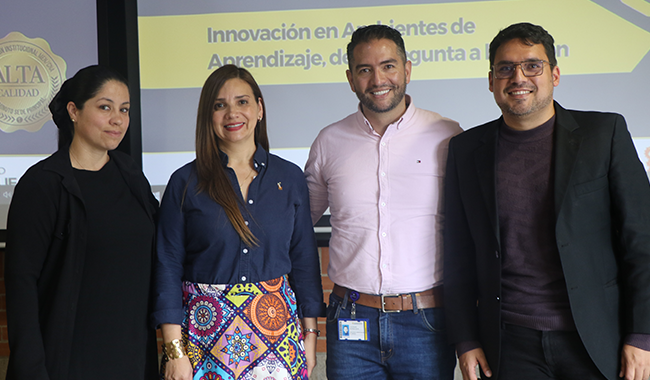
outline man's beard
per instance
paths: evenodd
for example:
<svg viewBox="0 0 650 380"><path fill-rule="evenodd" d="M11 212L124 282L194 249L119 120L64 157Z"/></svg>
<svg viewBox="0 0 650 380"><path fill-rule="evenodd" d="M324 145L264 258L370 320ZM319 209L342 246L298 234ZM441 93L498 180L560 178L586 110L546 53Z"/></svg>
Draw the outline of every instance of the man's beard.
<svg viewBox="0 0 650 380"><path fill-rule="evenodd" d="M383 113L388 112L396 108L405 96L406 80L402 86L393 86L395 85L389 87L393 94L393 98L389 105L384 108L378 107L369 96L362 92L357 91L355 92L359 100L364 107L373 112L378 113ZM376 89L372 90L366 92L376 91ZM384 89L387 87L383 87Z"/></svg>
<svg viewBox="0 0 650 380"><path fill-rule="evenodd" d="M522 108L519 103L515 103L513 107L505 101L503 102L497 103L501 109L503 113L515 117L522 117L527 116L547 107L551 103L553 102L553 91L545 98L541 99L533 98L531 104L526 108ZM535 85L534 91L537 92L537 88ZM505 92L510 91L507 88Z"/></svg>

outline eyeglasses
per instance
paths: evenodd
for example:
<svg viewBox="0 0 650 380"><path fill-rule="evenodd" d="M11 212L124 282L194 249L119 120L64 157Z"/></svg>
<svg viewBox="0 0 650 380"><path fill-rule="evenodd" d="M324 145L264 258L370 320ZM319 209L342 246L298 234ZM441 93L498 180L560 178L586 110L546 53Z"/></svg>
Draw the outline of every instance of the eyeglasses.
<svg viewBox="0 0 650 380"><path fill-rule="evenodd" d="M516 63L506 63L498 64L493 66L493 73L496 79L508 79L512 78L516 70L516 66L520 66L525 77L532 77L539 76L543 74L544 63L550 64L550 62L543 60L538 60L536 61L524 61Z"/></svg>

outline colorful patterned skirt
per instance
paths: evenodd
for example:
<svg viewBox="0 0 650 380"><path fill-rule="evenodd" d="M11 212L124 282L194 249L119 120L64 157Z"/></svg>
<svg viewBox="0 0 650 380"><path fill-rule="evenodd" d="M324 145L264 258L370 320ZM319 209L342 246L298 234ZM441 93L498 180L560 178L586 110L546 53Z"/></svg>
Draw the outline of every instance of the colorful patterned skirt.
<svg viewBox="0 0 650 380"><path fill-rule="evenodd" d="M263 282L232 285L215 285L184 282L183 287L183 300L185 308L185 316L182 326L183 341L194 370L194 380L220 380L249 379L263 380L280 379L286 380L307 379L307 369L300 323L297 314L296 298L285 276L280 278Z"/></svg>

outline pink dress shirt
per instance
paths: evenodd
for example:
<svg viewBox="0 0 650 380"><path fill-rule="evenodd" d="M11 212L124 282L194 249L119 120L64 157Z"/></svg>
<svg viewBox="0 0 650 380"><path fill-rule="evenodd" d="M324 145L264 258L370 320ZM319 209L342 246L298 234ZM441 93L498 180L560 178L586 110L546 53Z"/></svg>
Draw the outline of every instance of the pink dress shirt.
<svg viewBox="0 0 650 380"><path fill-rule="evenodd" d="M458 123L433 112L416 108L407 94L407 110L401 118L387 128L382 137L375 132L361 110L323 129L312 144L305 171L309 188L312 219L315 224L326 209L330 208L332 230L328 275L334 283L365 293L382 294L417 292L442 284L442 266L443 184L449 139L462 131Z"/></svg>

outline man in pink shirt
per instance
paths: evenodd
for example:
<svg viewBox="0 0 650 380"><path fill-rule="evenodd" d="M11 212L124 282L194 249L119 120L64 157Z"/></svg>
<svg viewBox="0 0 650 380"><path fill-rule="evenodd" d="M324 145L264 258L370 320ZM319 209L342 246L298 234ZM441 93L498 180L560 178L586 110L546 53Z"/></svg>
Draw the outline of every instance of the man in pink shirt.
<svg viewBox="0 0 650 380"><path fill-rule="evenodd" d="M348 379L452 379L455 361L453 348L447 344L442 306L442 193L448 143L451 137L461 132L458 123L432 112L416 108L411 97L405 94L411 71L411 62L407 60L404 43L399 32L384 25L372 25L356 30L347 48L349 68L346 74L352 90L361 101L357 112L323 129L312 145L305 171L309 187L313 223L330 207L332 232L328 273L335 285L327 312L327 375L329 380Z"/></svg>

